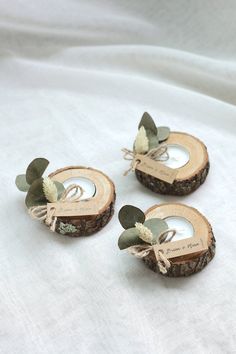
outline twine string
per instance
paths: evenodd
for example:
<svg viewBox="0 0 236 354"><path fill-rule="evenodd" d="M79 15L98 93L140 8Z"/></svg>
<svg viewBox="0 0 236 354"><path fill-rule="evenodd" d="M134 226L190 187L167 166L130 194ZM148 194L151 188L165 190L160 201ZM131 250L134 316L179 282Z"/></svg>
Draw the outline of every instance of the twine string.
<svg viewBox="0 0 236 354"><path fill-rule="evenodd" d="M166 161L169 159L168 148L166 144L162 144L157 147L152 149L145 154L146 157L148 157L153 160L158 161ZM134 171L137 167L137 165L141 162L139 159L135 159L137 154L133 151L123 147L122 152L124 153L123 158L126 160L131 161L129 169L124 172L124 176L127 176L130 171Z"/></svg>
<svg viewBox="0 0 236 354"><path fill-rule="evenodd" d="M154 245L159 244L170 242L174 237L176 233L176 229L168 229L164 231L159 235L159 236L156 243L151 245L144 244L142 245L138 245L132 246L127 249L129 253L139 258L143 258L147 256L150 252L154 250ZM159 269L162 274L166 274L171 266L171 263L164 254L162 250L158 250L157 254L155 253Z"/></svg>
<svg viewBox="0 0 236 354"><path fill-rule="evenodd" d="M54 207L47 209L47 203L46 205L36 206L29 208L29 213L32 218L37 220L44 221L47 226L49 226L50 230L54 232L56 227L57 217L54 215L56 208ZM76 184L72 184L67 187L63 193L58 203L62 203L67 202L71 203L78 202L80 201L84 191L81 186L80 186Z"/></svg>

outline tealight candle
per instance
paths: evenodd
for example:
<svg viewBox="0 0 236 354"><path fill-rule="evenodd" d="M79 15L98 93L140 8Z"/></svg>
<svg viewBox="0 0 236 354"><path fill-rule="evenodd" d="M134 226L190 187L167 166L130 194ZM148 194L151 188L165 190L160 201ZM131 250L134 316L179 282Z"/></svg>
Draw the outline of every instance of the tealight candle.
<svg viewBox="0 0 236 354"><path fill-rule="evenodd" d="M166 223L167 222L169 229L173 229L177 231L176 232L174 239L175 241L187 238L193 237L194 235L194 229L192 224L186 219L182 217L176 216L172 216L165 218Z"/></svg>
<svg viewBox="0 0 236 354"><path fill-rule="evenodd" d="M83 194L81 198L81 200L83 200L91 198L95 195L96 191L96 188L93 182L87 178L79 177L74 177L68 179L63 182L64 187L67 188L69 185L74 184L78 184L83 190Z"/></svg>
<svg viewBox="0 0 236 354"><path fill-rule="evenodd" d="M175 169L182 167L188 163L190 158L190 155L187 149L180 145L176 144L168 144L167 146L167 150L169 157L167 160L162 162L165 166Z"/></svg>

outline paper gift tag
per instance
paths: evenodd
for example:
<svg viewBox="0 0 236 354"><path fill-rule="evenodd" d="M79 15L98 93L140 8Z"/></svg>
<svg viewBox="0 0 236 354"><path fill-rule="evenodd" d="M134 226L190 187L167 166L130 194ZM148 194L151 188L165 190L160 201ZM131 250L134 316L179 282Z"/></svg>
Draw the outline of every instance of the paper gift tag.
<svg viewBox="0 0 236 354"><path fill-rule="evenodd" d="M135 162L137 162L136 169L147 174L157 178L168 183L172 184L176 178L176 177L178 173L178 169L173 169L164 165L159 162L149 158L150 157L144 156L146 155L137 154L135 157Z"/></svg>
<svg viewBox="0 0 236 354"><path fill-rule="evenodd" d="M204 251L208 249L207 237L190 237L192 238L188 238L177 241L173 241L165 243L155 245L154 247L154 251L157 258L158 259L159 258L158 251L162 251L165 256L169 259L194 253Z"/></svg>
<svg viewBox="0 0 236 354"><path fill-rule="evenodd" d="M48 203L47 206L47 211L49 214L51 210L54 209L54 211L53 215L57 217L64 217L81 216L94 215L98 215L99 213L99 209L96 203L89 201L85 201L81 201L72 203L63 202L53 203Z"/></svg>

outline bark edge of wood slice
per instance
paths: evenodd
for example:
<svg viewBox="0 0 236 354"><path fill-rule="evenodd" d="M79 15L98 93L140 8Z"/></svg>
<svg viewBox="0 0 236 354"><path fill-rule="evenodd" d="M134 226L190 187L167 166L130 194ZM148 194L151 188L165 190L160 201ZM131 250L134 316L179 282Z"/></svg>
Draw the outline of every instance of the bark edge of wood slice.
<svg viewBox="0 0 236 354"><path fill-rule="evenodd" d="M216 241L210 224L204 215L203 215L196 209L183 204L177 203L166 203L164 204L156 205L148 209L146 213L146 219L150 218L157 217L164 219L171 216L180 216L185 218L192 223L195 233L204 232L208 240L208 249L205 251L199 252L184 256L178 257L171 259L171 266L167 273L165 274L160 273L154 251L151 251L147 256L143 258L144 263L153 271L161 274L168 277L184 277L189 276L196 273L200 271L214 258L215 252L215 247Z"/></svg>
<svg viewBox="0 0 236 354"><path fill-rule="evenodd" d="M154 192L160 194L177 195L181 196L186 195L191 193L200 187L205 181L209 171L210 166L208 154L207 149L203 142L197 138L189 134L180 132L171 132L169 138L163 144L181 145L188 151L190 155L190 159L188 163L184 166L179 169L177 177L174 182L170 184L136 169L135 168L135 173L137 178L140 183Z"/></svg>
<svg viewBox="0 0 236 354"><path fill-rule="evenodd" d="M69 166L64 168L57 170L49 175L52 180L56 180L62 183L67 179L76 177L81 178L86 178L91 180L95 184L96 190L95 196L91 198L91 201L99 203L99 214L95 215L58 217L56 225L56 232L63 235L72 237L87 236L95 233L99 231L109 222L112 217L114 213L114 206L116 197L115 188L114 184L110 178L102 172L96 169L90 167L78 166ZM60 226L62 222L65 225L69 224L76 228L76 232L69 232L61 233Z"/></svg>

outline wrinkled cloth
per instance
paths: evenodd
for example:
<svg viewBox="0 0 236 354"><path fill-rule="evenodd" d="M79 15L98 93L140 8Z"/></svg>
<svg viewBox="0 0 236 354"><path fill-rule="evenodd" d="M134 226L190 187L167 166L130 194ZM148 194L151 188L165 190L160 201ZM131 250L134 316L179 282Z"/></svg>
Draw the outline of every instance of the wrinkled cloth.
<svg viewBox="0 0 236 354"><path fill-rule="evenodd" d="M236 157L236 23L235 18L236 4L234 0L182 1L149 0L145 1L72 0L10 1L0 0L0 116L1 191L0 281L0 354L141 354L145 353L154 354L226 354L235 352L236 278L235 201ZM125 204L132 204L144 210L155 204L170 202L182 202L197 208L206 216L212 225L217 242L216 257L202 272L188 278L168 279L149 270L141 261L118 249L117 241L122 229L117 218L118 209ZM47 157L50 161L47 173L68 165L92 166L101 170L115 182L117 194L116 213L108 225L94 236L75 239L52 233L41 223L30 219L24 205L24 193L19 192L14 185L15 175L24 172L29 162L36 157ZM136 180L134 174L124 177L122 172L129 167L122 157L121 148L132 148L139 121L144 111L150 112L158 125L168 125L174 131L184 131L199 137L208 147L211 165L210 173L205 183L194 194L184 197L160 196L146 189Z"/></svg>

